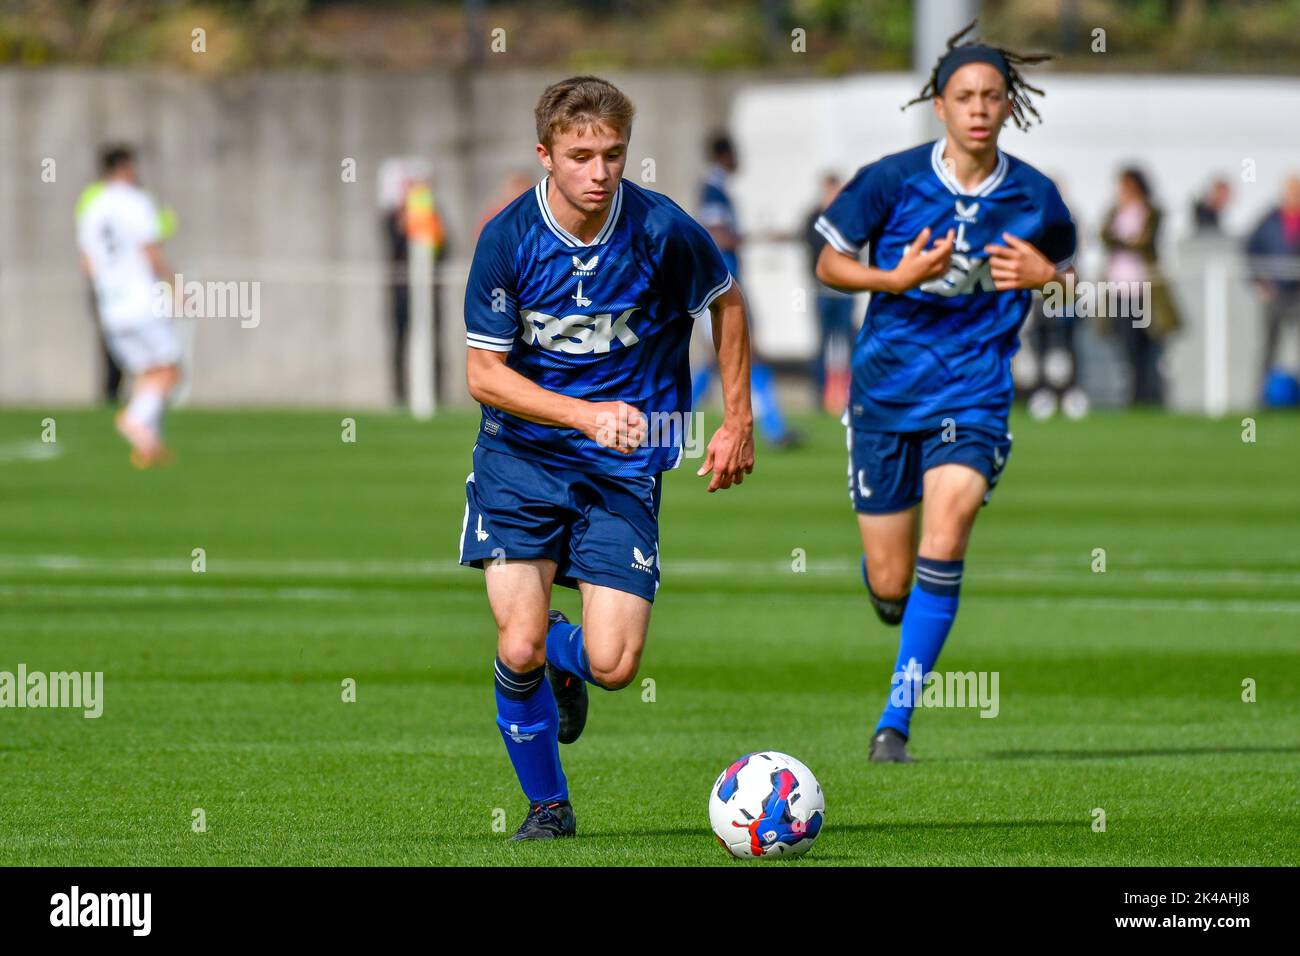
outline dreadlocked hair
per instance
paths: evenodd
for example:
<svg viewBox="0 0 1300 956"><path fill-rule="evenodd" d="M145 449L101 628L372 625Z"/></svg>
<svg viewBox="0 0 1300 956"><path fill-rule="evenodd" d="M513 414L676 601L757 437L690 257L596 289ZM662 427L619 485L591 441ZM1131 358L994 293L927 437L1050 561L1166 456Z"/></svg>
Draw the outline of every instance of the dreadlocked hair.
<svg viewBox="0 0 1300 956"><path fill-rule="evenodd" d="M1042 123L1042 118L1031 101L1029 93L1045 97L1044 91L1026 81L1017 67L1037 64L1053 59L1055 55L1048 53L1021 53L971 39L959 42L976 28L978 22L977 18L947 40L947 52L962 47L987 46L1001 54L1007 62L1008 93L1012 118L1018 129L1027 130L1035 121ZM937 88L939 67L945 57L941 56L936 62L927 83L918 96L907 103L901 109L941 96L941 91Z"/></svg>

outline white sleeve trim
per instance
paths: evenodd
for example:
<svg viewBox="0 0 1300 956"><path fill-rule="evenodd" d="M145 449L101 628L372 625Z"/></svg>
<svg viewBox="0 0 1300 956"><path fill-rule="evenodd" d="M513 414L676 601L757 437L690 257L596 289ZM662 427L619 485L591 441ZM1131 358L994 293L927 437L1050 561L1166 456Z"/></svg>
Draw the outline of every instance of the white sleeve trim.
<svg viewBox="0 0 1300 956"><path fill-rule="evenodd" d="M1075 256L1073 254L1061 261L1054 264L1058 272L1062 272L1072 266L1074 261Z"/></svg>
<svg viewBox="0 0 1300 956"><path fill-rule="evenodd" d="M861 248L848 242L825 216L821 214L816 221L815 226L816 231L820 234L838 251L847 255L857 256Z"/></svg>
<svg viewBox="0 0 1300 956"><path fill-rule="evenodd" d="M694 309L688 310L689 315L694 319L702 318L714 300L731 288L734 278L728 273L726 280L713 288L706 294L701 304Z"/></svg>
<svg viewBox="0 0 1300 956"><path fill-rule="evenodd" d="M488 339L485 337L476 337L472 332L467 335L467 346L473 348L498 352L511 352L513 345L513 340L497 339Z"/></svg>

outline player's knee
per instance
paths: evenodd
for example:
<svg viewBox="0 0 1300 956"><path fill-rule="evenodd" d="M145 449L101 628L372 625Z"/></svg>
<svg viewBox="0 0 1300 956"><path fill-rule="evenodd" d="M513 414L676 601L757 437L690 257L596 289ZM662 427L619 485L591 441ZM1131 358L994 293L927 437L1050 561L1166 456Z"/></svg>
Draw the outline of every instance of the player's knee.
<svg viewBox="0 0 1300 956"><path fill-rule="evenodd" d="M639 654L624 652L604 660L599 660L593 656L588 660L592 675L602 686L609 690L616 690L624 688L633 682L639 669Z"/></svg>
<svg viewBox="0 0 1300 956"><path fill-rule="evenodd" d="M912 574L910 565L885 565L879 567L869 566L868 573L869 588L874 595L889 600L900 600L910 588Z"/></svg>
<svg viewBox="0 0 1300 956"><path fill-rule="evenodd" d="M921 551L926 557L938 560L960 560L964 557L965 543L964 538L954 535L937 535L923 539Z"/></svg>
<svg viewBox="0 0 1300 956"><path fill-rule="evenodd" d="M954 527L927 531L922 537L920 553L929 558L940 560L961 560L964 556L969 536L967 529Z"/></svg>
<svg viewBox="0 0 1300 956"><path fill-rule="evenodd" d="M605 688L609 690L619 690L631 684L635 678L637 671L637 666L621 664L609 670L598 670L593 667L593 677Z"/></svg>
<svg viewBox="0 0 1300 956"><path fill-rule="evenodd" d="M505 666L517 673L524 673L534 670L545 662L545 642L544 633L540 640L530 631L518 631L506 630L500 634L498 645L498 655Z"/></svg>

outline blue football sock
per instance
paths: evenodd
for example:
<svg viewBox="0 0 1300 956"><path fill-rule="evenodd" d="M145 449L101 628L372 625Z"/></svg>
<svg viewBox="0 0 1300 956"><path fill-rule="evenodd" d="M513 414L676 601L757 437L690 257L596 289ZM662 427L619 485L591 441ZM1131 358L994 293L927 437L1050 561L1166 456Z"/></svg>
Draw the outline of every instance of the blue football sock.
<svg viewBox="0 0 1300 956"><path fill-rule="evenodd" d="M921 694L924 675L933 670L956 615L964 561L947 561L918 557L916 564L916 584L911 593L903 615L899 652L891 682L891 695L876 728L876 734L888 726L908 737L913 707ZM895 694L906 683L911 694Z"/></svg>
<svg viewBox="0 0 1300 956"><path fill-rule="evenodd" d="M526 673L514 673L497 658L495 662L495 694L497 706L497 723L521 786L531 804L568 800L567 782L560 762L558 739L558 710L550 685L546 679L544 665Z"/></svg>
<svg viewBox="0 0 1300 956"><path fill-rule="evenodd" d="M764 364L755 362L751 368L751 387L753 411L763 437L769 441L779 441L785 437L787 430L786 424L781 414L776 394L774 375L769 367Z"/></svg>
<svg viewBox="0 0 1300 956"><path fill-rule="evenodd" d="M591 674L586 655L581 626L558 620L548 631L546 645L546 657L553 667L578 677L588 683L600 686Z"/></svg>

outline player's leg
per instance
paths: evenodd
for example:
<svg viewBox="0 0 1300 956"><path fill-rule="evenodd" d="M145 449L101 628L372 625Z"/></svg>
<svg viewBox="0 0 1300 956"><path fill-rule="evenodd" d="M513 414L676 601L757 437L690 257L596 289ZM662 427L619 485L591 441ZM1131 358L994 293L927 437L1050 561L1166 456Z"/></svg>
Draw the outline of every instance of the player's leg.
<svg viewBox="0 0 1300 956"><path fill-rule="evenodd" d="M125 368L133 373L131 399L116 417L117 429L132 444L132 462L139 467L147 467L167 457L167 452L162 440L164 415L168 399L179 380L180 343L169 320L161 319L108 336L109 345Z"/></svg>
<svg viewBox="0 0 1300 956"><path fill-rule="evenodd" d="M575 625L557 611L551 610L547 642L548 675L560 712L559 742L567 744L576 741L585 727L589 703L586 685L591 684L607 690L618 690L630 684L637 673L648 627L652 603L644 597L608 586L579 582L583 603L581 624Z"/></svg>
<svg viewBox="0 0 1300 956"><path fill-rule="evenodd" d="M156 458L159 443L150 421L153 400L153 389L148 383L147 374L151 366L148 343L138 327L104 332L106 346L121 368L132 377L130 396L126 404L115 413L114 422L116 429L131 447L131 463L137 467L148 467Z"/></svg>
<svg viewBox="0 0 1300 956"><path fill-rule="evenodd" d="M485 567L486 590L498 633L494 678L498 726L519 782L530 803L530 813L513 839L543 839L572 835L574 818L568 802L568 788L559 757L557 733L560 718L545 675L547 613L556 567L554 560L497 561Z"/></svg>
<svg viewBox="0 0 1300 956"><path fill-rule="evenodd" d="M582 635L587 663L592 682L608 690L618 690L632 683L638 671L651 615L652 603L644 597L609 587L582 582L580 586L583 600Z"/></svg>
<svg viewBox="0 0 1300 956"><path fill-rule="evenodd" d="M910 726L914 705L922 690L924 676L933 670L956 616L965 551L973 523L990 484L983 474L964 464L943 464L925 471L921 542L916 564L916 584L903 615L899 651L891 681L891 693L873 736L871 759L876 762L911 762L904 745L911 733Z"/></svg>
<svg viewBox="0 0 1300 956"><path fill-rule="evenodd" d="M574 834L574 819L558 751L559 719L555 699L544 673L548 607L559 555L564 553L569 519L565 502L570 472L476 446L473 457L474 470L466 480L466 506L459 547L459 560L462 565L483 568L488 597L497 627L497 655L493 665L497 726L531 810L514 839L547 839Z"/></svg>
<svg viewBox="0 0 1300 956"><path fill-rule="evenodd" d="M879 618L888 625L895 626L901 622L910 595L916 552L916 507L886 515L861 513L857 515L863 549L862 572L869 599Z"/></svg>
<svg viewBox="0 0 1300 956"><path fill-rule="evenodd" d="M162 438L163 421L168 397L178 378L176 366L155 366L137 375L133 382L131 399L121 414L119 428L133 443L136 464L147 466L161 460L166 453Z"/></svg>
<svg viewBox="0 0 1300 956"><path fill-rule="evenodd" d="M915 532L916 508L922 497L920 444L914 435L861 430L851 426L847 427L846 440L849 455L848 478L850 496L857 518L863 547L862 578L872 606L882 621L890 626L899 624L905 609L911 585L916 547Z"/></svg>
<svg viewBox="0 0 1300 956"><path fill-rule="evenodd" d="M570 532L569 551L556 580L578 585L583 595L583 622L576 625L559 616L553 616L547 640L548 672L561 714L561 743L575 742L585 726L588 704L587 683L611 690L623 687L635 677L659 580L658 519L661 489L660 476L612 477L588 475L572 487L572 506L577 515Z"/></svg>
<svg viewBox="0 0 1300 956"><path fill-rule="evenodd" d="M916 565L916 585L903 617L899 652L889 699L873 736L872 759L884 762L904 762L910 760L904 745L911 732L911 716L925 675L933 670L956 616L966 550L978 509L987 502L1004 468L1011 449L1011 434L968 428L949 435L946 430L928 435L922 442L923 492L921 539Z"/></svg>

